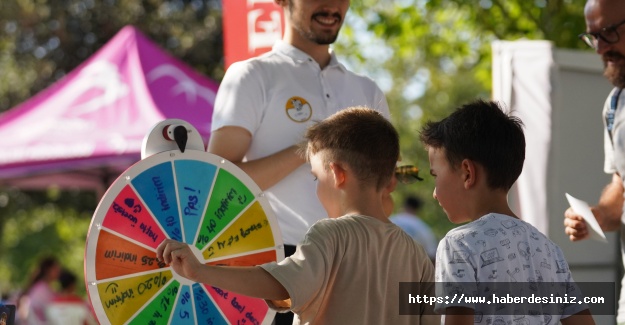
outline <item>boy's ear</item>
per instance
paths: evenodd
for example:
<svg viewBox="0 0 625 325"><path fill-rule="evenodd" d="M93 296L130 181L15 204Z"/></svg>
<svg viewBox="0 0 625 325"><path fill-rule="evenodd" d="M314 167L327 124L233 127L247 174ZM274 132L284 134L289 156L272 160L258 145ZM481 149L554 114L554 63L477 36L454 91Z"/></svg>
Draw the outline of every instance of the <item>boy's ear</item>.
<svg viewBox="0 0 625 325"><path fill-rule="evenodd" d="M393 174L388 185L387 185L386 189L389 194L395 190L396 186L398 181L396 176Z"/></svg>
<svg viewBox="0 0 625 325"><path fill-rule="evenodd" d="M332 161L329 165L335 183L335 187L340 187L344 184L346 177L346 172L344 168L339 164Z"/></svg>
<svg viewBox="0 0 625 325"><path fill-rule="evenodd" d="M469 189L473 187L477 182L477 167L475 162L469 159L464 159L461 163L461 177L463 177L464 187L465 189Z"/></svg>

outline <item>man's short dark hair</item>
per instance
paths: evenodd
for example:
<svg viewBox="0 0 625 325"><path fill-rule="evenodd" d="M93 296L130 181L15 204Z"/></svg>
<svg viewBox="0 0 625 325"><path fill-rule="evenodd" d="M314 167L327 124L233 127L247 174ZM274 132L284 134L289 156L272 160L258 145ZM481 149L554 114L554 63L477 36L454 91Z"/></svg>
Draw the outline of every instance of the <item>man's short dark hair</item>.
<svg viewBox="0 0 625 325"><path fill-rule="evenodd" d="M456 168L464 159L469 159L482 165L487 173L487 184L492 188L498 188L509 190L521 173L525 157L525 140L523 132L523 123L519 118L505 113L497 103L480 99L462 106L446 118L438 122L428 122L420 133L420 140L428 147L445 149L446 157L452 168Z"/></svg>
<svg viewBox="0 0 625 325"><path fill-rule="evenodd" d="M418 197L413 195L408 195L410 196L407 196L404 202L404 206L415 211L420 209L422 207L423 203L422 199Z"/></svg>

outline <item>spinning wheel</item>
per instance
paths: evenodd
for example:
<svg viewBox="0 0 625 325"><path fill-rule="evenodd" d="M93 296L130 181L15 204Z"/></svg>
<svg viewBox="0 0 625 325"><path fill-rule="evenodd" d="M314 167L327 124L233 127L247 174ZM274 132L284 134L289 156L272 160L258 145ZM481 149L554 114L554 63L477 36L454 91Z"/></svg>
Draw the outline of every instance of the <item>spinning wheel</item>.
<svg viewBox="0 0 625 325"><path fill-rule="evenodd" d="M126 170L111 186L101 200L94 214L87 238L85 258L85 279L89 297L101 324L270 324L274 314L262 300L225 291L215 287L193 282L176 274L170 267L156 260L156 248L167 237L189 244L199 260L211 265L255 265L284 259L282 242L276 218L258 186L235 165L217 156L204 152L204 146L196 130L186 122L179 120L168 120L158 124L144 140L143 155L148 156ZM172 138L171 125L178 129Z"/></svg>

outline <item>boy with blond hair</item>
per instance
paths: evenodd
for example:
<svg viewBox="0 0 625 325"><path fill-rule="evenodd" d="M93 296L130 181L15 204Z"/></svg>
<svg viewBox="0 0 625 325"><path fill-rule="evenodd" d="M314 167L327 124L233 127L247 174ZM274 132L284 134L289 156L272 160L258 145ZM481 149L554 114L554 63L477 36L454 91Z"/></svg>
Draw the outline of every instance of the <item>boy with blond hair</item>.
<svg viewBox="0 0 625 325"><path fill-rule="evenodd" d="M438 201L452 223L467 223L450 231L439 244L436 257L436 296L450 298L436 303L436 311L443 314L444 324L558 324L595 324L585 304L513 303L477 303L467 298L479 296L494 300L493 295L523 297L557 294L580 297L579 289L575 285L561 249L533 226L519 219L508 206L508 191L521 173L525 156L525 140L520 119L508 115L494 102L479 100L463 106L443 120L426 124L420 136L428 151L431 175L435 178L434 198Z"/></svg>
<svg viewBox="0 0 625 325"><path fill-rule="evenodd" d="M309 128L305 136L306 140L305 154L311 165L311 173L317 183L316 193L329 218L318 221L310 228L302 242L298 244L295 254L279 262L250 267L226 267L205 265L198 261L187 244L166 240L157 248L157 258L170 264L176 273L191 280L250 296L265 299L269 306L279 311L292 310L295 314L294 324L438 324L440 318L433 314L433 308L426 304L419 306L421 315L398 315L399 282L421 282L430 288L425 292L433 295L434 270L424 249L398 227L389 221L384 210L385 195L395 186L394 171L399 155L399 138L396 130L379 112L363 107L354 107L339 112Z"/></svg>

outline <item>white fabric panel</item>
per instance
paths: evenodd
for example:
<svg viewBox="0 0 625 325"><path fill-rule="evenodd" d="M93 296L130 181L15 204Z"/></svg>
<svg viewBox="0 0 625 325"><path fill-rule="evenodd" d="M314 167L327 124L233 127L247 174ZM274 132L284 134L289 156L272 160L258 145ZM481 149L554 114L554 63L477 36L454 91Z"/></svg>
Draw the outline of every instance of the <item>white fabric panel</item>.
<svg viewBox="0 0 625 325"><path fill-rule="evenodd" d="M523 171L516 183L510 199L512 207L516 207L518 216L544 233L548 233L548 214L546 185L552 120L551 85L550 75L553 64L553 45L547 41L524 41L510 42L500 41L493 43L493 99L500 102L515 115L521 118L525 126L526 150L526 156Z"/></svg>

